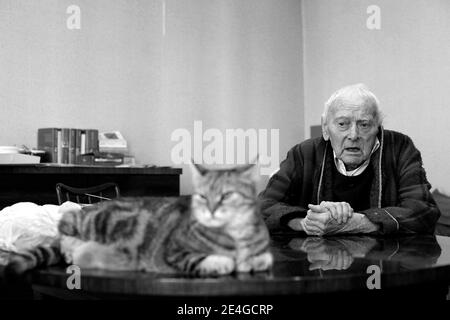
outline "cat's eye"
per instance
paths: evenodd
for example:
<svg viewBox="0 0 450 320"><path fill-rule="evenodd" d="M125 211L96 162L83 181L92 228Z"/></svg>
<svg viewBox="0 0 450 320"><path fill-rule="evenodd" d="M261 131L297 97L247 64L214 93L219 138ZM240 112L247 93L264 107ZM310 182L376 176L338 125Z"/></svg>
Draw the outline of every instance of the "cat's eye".
<svg viewBox="0 0 450 320"><path fill-rule="evenodd" d="M201 194L196 194L196 196L200 199L198 200L206 201L207 201L207 200L206 196L205 196Z"/></svg>
<svg viewBox="0 0 450 320"><path fill-rule="evenodd" d="M223 201L231 198L234 194L234 192L228 192L224 193L221 197L221 201Z"/></svg>

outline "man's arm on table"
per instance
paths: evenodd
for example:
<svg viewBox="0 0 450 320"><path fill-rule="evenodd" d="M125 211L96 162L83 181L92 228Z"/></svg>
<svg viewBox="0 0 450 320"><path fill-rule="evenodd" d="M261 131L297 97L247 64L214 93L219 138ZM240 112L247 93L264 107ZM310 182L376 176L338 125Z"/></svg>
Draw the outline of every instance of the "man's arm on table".
<svg viewBox="0 0 450 320"><path fill-rule="evenodd" d="M296 146L289 151L285 160L281 162L279 171L274 174L270 179L265 190L259 196L261 203L261 211L268 228L272 231L288 229L287 223L292 219L298 217L305 217L307 212L307 208L300 207L292 204L297 202L295 198L298 192L298 184L301 179L299 175L303 166L303 160L297 151Z"/></svg>
<svg viewBox="0 0 450 320"><path fill-rule="evenodd" d="M372 233L378 231L379 226L373 223L366 217L362 214L358 213L353 213L352 217L345 223L340 224L330 217L330 213L308 213L307 218L295 218L289 221L288 225L292 230L299 231L304 231L308 234L314 235L339 234L366 233ZM313 224L314 221L318 221L320 217L320 220L325 221L325 225L321 228L317 223ZM322 232L316 231L317 229L322 230ZM322 214L322 217L318 216ZM316 228L312 227L316 226Z"/></svg>
<svg viewBox="0 0 450 320"><path fill-rule="evenodd" d="M420 152L416 149L412 141L408 136L403 135L392 143L399 147L398 154L394 155L398 162L396 175L398 176L398 183L397 187L398 195L398 203L394 206L379 208L371 208L363 212L369 220L376 224L380 227L378 233L382 234L397 233L416 233L433 234L436 222L440 216L440 212L429 190L431 187L426 178L426 174L422 164L422 160Z"/></svg>

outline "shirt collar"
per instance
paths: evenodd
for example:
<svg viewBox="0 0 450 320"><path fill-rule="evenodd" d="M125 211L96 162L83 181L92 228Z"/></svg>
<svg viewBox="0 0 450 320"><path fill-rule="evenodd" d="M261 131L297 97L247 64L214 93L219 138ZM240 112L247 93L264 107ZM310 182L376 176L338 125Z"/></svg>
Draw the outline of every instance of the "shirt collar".
<svg viewBox="0 0 450 320"><path fill-rule="evenodd" d="M357 176L361 174L368 167L370 160L372 154L380 147L380 143L378 138L377 136L375 143L369 156L368 159L357 168L353 170L349 171L347 171L344 164L342 160L337 158L335 153L333 149L333 153L335 165L338 171L342 174L346 176Z"/></svg>

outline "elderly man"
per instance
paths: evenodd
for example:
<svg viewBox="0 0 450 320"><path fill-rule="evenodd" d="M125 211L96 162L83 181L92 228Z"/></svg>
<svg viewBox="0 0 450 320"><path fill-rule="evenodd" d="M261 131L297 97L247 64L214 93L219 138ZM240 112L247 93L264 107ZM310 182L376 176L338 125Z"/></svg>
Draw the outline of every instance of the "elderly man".
<svg viewBox="0 0 450 320"><path fill-rule="evenodd" d="M381 234L404 233L433 233L435 225L440 213L429 191L430 185L427 181L420 154L409 137L398 132L382 129L382 120L377 98L362 83L342 88L333 94L326 103L322 119L323 137L307 140L295 146L288 152L287 157L280 165L280 170L271 177L266 188L260 195L263 215L270 231L303 231L310 235L319 235L349 233L366 233Z"/></svg>

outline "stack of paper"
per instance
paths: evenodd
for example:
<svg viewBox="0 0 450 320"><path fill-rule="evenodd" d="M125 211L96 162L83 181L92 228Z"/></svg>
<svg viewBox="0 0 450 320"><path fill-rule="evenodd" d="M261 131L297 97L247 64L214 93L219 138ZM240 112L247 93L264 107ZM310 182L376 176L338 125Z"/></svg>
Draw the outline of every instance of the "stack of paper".
<svg viewBox="0 0 450 320"><path fill-rule="evenodd" d="M23 150L17 147L11 146L0 146L0 164L31 164L40 163L40 157L21 153Z"/></svg>

